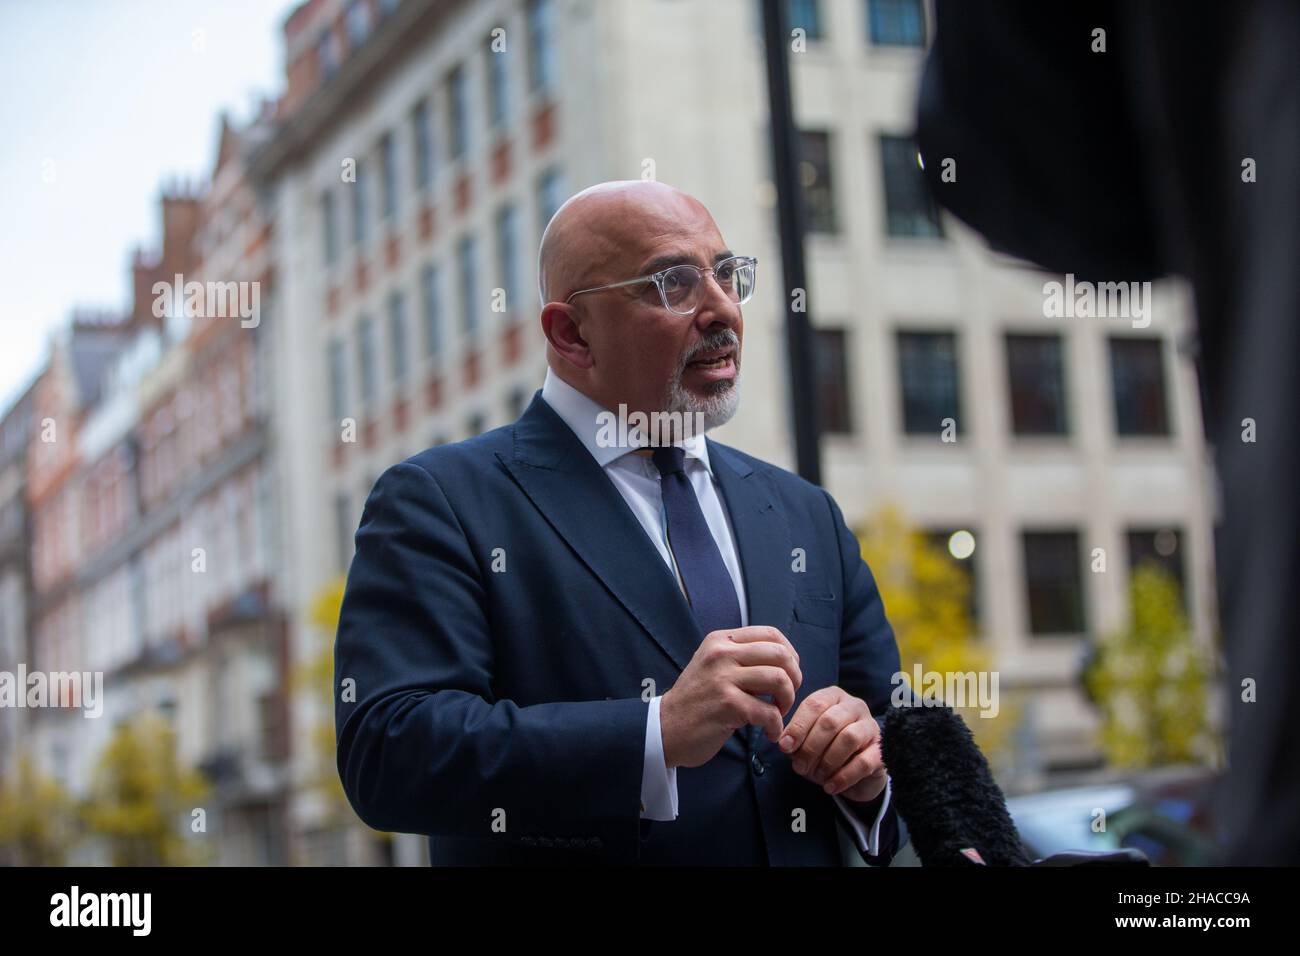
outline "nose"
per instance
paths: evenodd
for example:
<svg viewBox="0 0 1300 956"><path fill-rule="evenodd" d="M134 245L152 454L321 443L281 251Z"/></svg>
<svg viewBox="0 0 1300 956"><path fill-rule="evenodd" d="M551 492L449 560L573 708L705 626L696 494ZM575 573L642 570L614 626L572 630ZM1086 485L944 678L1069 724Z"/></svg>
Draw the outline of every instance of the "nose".
<svg viewBox="0 0 1300 956"><path fill-rule="evenodd" d="M741 321L741 306L732 299L714 274L708 273L705 280L705 287L702 293L702 297L694 315L696 322L702 329L706 329L720 322L733 329Z"/></svg>

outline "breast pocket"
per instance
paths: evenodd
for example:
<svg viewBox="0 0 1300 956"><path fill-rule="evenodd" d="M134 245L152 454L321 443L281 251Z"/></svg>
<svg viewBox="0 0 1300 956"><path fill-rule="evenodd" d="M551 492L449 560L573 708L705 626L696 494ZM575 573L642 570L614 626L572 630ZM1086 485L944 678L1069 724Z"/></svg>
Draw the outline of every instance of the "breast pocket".
<svg viewBox="0 0 1300 956"><path fill-rule="evenodd" d="M787 635L799 653L803 682L798 697L802 698L813 691L838 682L841 612L839 603L831 594L809 593L797 593L793 607L793 621Z"/></svg>
<svg viewBox="0 0 1300 956"><path fill-rule="evenodd" d="M833 595L798 593L794 603L794 618L797 622L820 628L839 628L841 620L841 612L839 604Z"/></svg>

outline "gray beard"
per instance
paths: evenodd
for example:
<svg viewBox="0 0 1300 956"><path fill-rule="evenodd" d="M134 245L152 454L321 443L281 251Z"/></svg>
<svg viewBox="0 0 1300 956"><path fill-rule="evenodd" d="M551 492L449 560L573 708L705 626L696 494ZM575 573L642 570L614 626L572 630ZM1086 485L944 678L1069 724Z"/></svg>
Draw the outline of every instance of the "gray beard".
<svg viewBox="0 0 1300 956"><path fill-rule="evenodd" d="M736 360L736 374L734 378L710 383L708 395L701 397L686 389L681 382L685 367L679 369L670 384L665 402L665 412L693 415L702 414L703 426L706 431L724 424L734 416L739 404L740 364Z"/></svg>

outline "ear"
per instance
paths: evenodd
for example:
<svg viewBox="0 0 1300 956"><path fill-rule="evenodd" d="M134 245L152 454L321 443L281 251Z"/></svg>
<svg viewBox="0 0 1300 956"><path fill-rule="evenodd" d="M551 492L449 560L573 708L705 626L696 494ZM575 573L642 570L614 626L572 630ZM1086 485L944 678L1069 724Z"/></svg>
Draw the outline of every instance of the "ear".
<svg viewBox="0 0 1300 956"><path fill-rule="evenodd" d="M589 345L582 336L578 318L578 310L572 305L552 301L544 306L540 316L543 331L549 344L564 360L581 369L589 369L594 365Z"/></svg>

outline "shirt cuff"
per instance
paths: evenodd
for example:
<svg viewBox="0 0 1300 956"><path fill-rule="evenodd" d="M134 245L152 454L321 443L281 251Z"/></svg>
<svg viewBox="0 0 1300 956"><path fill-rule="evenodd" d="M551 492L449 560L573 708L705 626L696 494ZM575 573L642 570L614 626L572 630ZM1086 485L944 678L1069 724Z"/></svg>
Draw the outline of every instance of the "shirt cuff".
<svg viewBox="0 0 1300 956"><path fill-rule="evenodd" d="M660 721L660 695L651 699L647 717L641 793L641 819L672 821L678 816L678 796L676 782L676 768L667 769L664 755Z"/></svg>
<svg viewBox="0 0 1300 956"><path fill-rule="evenodd" d="M848 801L838 794L832 795L852 830L859 849L864 853L871 856L879 856L879 834L882 822L889 806L891 795L891 783L888 774L881 803L875 818L868 830L857 814L857 806Z"/></svg>

